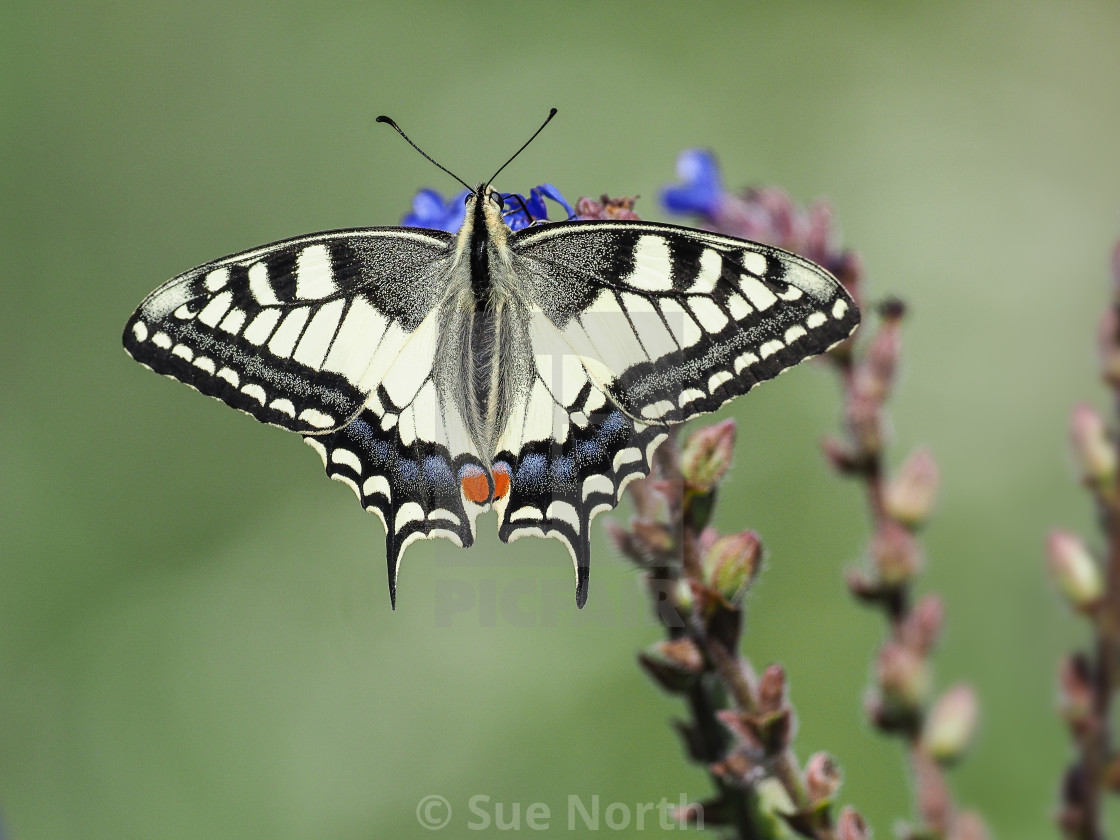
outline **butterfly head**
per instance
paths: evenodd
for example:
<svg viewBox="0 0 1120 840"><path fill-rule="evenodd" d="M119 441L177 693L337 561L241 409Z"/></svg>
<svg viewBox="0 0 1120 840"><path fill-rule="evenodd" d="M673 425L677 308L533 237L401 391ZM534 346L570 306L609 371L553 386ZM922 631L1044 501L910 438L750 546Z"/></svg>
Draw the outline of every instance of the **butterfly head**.
<svg viewBox="0 0 1120 840"><path fill-rule="evenodd" d="M486 231L491 238L499 238L503 241L509 229L503 214L505 209L505 201L500 193L487 183L478 185L466 198L466 219L470 221L473 231Z"/></svg>
<svg viewBox="0 0 1120 840"><path fill-rule="evenodd" d="M490 204L494 205L499 213L504 209L505 201L501 193L499 192L488 183L484 183L477 186L467 197L468 209L470 206L472 199L476 202L481 202L483 205Z"/></svg>

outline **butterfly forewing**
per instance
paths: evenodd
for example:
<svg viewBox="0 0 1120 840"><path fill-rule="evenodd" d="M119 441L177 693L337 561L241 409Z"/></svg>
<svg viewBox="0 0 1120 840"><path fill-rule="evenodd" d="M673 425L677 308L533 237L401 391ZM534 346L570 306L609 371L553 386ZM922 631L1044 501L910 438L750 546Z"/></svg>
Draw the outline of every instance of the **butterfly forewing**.
<svg viewBox="0 0 1120 840"><path fill-rule="evenodd" d="M673 424L713 410L759 383L848 337L860 319L848 294L827 272L801 257L771 247L684 228L653 223L589 221L540 226L515 235L512 245L527 289L558 330L564 342L613 401L631 417L648 424Z"/></svg>
<svg viewBox="0 0 1120 840"><path fill-rule="evenodd" d="M214 261L177 277L157 289L139 307L126 326L123 344L135 359L261 420L293 431L318 434L341 427L356 415L425 317L445 281L449 235L434 231L374 229L332 232L288 240Z"/></svg>

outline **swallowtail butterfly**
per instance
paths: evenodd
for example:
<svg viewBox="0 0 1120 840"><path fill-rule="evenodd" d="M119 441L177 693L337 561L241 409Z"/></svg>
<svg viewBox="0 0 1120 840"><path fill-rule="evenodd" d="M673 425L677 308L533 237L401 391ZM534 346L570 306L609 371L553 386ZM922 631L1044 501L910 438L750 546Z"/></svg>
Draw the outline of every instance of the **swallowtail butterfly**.
<svg viewBox="0 0 1120 840"><path fill-rule="evenodd" d="M828 272L804 258L764 245L678 226L644 221L563 221L512 231L504 220L502 199L487 181L467 196L465 220L457 234L417 228L379 227L324 232L293 238L214 260L171 279L146 297L124 328L124 347L137 361L269 424L299 433L322 458L328 475L347 484L385 526L389 590L394 607L400 555L414 540L441 537L466 548L474 542L477 514L493 507L503 542L526 536L558 538L569 549L576 569L576 603L582 608L588 592L590 522L597 513L617 506L626 483L649 473L651 455L670 427L709 411L849 336L860 320L852 299Z"/></svg>

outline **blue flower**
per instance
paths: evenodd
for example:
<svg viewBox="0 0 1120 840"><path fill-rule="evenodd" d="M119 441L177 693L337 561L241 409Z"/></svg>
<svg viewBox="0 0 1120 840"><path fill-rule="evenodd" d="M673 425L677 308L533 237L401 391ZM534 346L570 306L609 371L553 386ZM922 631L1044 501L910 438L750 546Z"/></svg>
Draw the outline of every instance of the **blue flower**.
<svg viewBox="0 0 1120 840"><path fill-rule="evenodd" d="M412 212L406 215L402 221L403 226L435 229L455 233L461 226L465 217L465 201L470 191L464 190L454 195L445 202L439 192L431 189L421 189L412 200Z"/></svg>
<svg viewBox="0 0 1120 840"><path fill-rule="evenodd" d="M532 188L528 198L516 193L503 193L502 197L505 205L505 220L512 230L519 230L528 226L534 221L548 221L548 208L544 201L546 197L561 205L569 218L575 215L573 208L564 198L558 189L549 183Z"/></svg>
<svg viewBox="0 0 1120 840"><path fill-rule="evenodd" d="M402 225L442 230L452 233L457 232L465 219L465 201L471 191L463 190L451 197L445 202L441 194L431 189L421 189L412 201L412 211L403 218ZM548 208L545 202L545 197L561 205L569 218L574 216L574 210L556 187L549 183L532 188L528 197L513 193L502 193L506 223L514 230L525 228L531 223L548 219Z"/></svg>
<svg viewBox="0 0 1120 840"><path fill-rule="evenodd" d="M661 198L663 205L671 212L681 214L694 214L711 217L714 213L723 195L723 189L718 164L713 154L707 150L691 149L681 153L677 160L677 174L683 184L663 188Z"/></svg>

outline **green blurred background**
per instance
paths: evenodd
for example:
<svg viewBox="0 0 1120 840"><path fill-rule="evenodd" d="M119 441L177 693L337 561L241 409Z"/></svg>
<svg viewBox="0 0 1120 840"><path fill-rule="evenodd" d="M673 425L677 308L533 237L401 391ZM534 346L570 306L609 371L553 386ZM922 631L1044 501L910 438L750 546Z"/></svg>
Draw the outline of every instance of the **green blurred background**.
<svg viewBox="0 0 1120 840"><path fill-rule="evenodd" d="M497 543L489 516L469 553L443 543L414 545L402 566L399 610L389 612L380 527L299 441L143 370L124 356L118 335L135 304L166 277L222 254L312 230L396 222L418 187L457 188L373 119L388 112L437 158L472 182L491 173L555 105L561 115L499 181L507 191L552 181L568 195L639 194L647 218L681 148L712 146L730 184L780 183L799 199L830 198L847 242L865 257L872 294L898 293L912 305L905 369L893 407L896 461L919 442L932 447L945 473L940 515L925 537L930 566L921 587L945 595L949 625L937 662L938 685L971 679L984 699L984 728L973 755L952 777L960 802L981 810L1002 838L1046 838L1068 742L1053 709L1055 660L1084 634L1045 581L1041 542L1054 524L1092 532L1092 518L1066 451L1066 415L1078 399L1104 404L1091 349L1120 220L1120 7L1116 3L596 4L74 3L8 0L0 10L3 303L0 307L0 552L0 813L12 838L361 838L429 836L416 824L416 802L438 792L457 809L449 837L464 833L468 796L548 804L560 825L569 793L624 804L707 795L707 777L685 764L668 720L683 710L640 675L633 653L659 636L645 614L637 576L596 528L590 605L578 614L570 601L571 565L558 542ZM721 526L758 528L772 556L752 599L746 651L756 663L785 662L799 714L798 754L830 750L847 770L843 799L858 806L884 837L911 810L900 749L869 731L860 708L882 622L846 597L841 571L861 554L867 533L859 489L830 475L816 447L838 418L835 382L810 364L722 412L741 421L737 466L718 515ZM448 612L449 593L468 597L461 612Z"/></svg>

